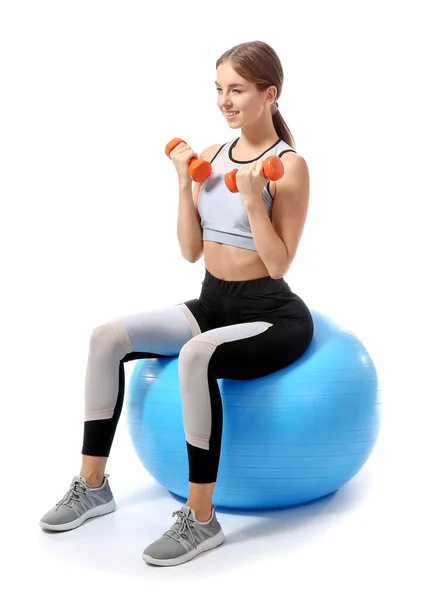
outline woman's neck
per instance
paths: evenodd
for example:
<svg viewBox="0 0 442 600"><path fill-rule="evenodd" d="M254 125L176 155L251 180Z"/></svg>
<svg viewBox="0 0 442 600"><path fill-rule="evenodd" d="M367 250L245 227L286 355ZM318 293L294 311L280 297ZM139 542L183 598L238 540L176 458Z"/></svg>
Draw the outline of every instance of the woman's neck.
<svg viewBox="0 0 442 600"><path fill-rule="evenodd" d="M236 148L242 151L254 151L269 147L276 142L279 138L278 134L277 134L272 120L270 118L270 122L266 120L266 122L256 123L249 127L242 128L240 137L236 146Z"/></svg>

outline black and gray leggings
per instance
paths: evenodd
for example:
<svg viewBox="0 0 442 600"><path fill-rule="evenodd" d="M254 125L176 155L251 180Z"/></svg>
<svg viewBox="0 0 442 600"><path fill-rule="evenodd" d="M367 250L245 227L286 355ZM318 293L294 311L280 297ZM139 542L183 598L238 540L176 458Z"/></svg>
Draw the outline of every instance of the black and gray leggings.
<svg viewBox="0 0 442 600"><path fill-rule="evenodd" d="M183 419L189 463L189 481L196 483L216 482L220 456L222 429L222 401L217 378L252 379L270 374L289 365L303 354L312 340L314 327L310 311L300 297L293 293L285 280L268 277L244 281L226 281L218 279L206 270L200 297L177 305L126 316L95 328L91 334L86 380L84 438L81 454L108 457L122 408L125 385L124 363L132 360L170 356L179 356L178 367L182 401Z"/></svg>

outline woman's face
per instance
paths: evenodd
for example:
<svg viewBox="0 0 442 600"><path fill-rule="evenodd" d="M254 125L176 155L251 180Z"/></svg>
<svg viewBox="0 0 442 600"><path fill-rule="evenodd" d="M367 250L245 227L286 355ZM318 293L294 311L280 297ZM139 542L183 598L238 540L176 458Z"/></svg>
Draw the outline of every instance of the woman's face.
<svg viewBox="0 0 442 600"><path fill-rule="evenodd" d="M247 81L237 74L229 61L225 61L218 67L216 77L217 104L231 128L240 128L251 124L259 119L266 108L265 103L270 91L259 92L255 84ZM267 104L270 106L271 101Z"/></svg>

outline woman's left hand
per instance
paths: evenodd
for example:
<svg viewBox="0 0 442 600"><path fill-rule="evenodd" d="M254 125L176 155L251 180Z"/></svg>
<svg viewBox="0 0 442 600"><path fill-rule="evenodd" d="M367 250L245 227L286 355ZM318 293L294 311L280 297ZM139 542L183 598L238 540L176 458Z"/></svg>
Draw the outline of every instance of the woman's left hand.
<svg viewBox="0 0 442 600"><path fill-rule="evenodd" d="M244 201L245 200L252 197L261 196L262 190L269 180L264 176L263 169L264 162L262 159L246 165L245 165L238 170L236 174L236 186Z"/></svg>

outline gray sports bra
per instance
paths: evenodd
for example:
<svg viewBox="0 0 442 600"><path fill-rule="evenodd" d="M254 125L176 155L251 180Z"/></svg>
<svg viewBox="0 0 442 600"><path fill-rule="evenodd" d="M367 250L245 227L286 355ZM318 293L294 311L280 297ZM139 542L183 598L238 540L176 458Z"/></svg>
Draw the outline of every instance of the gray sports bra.
<svg viewBox="0 0 442 600"><path fill-rule="evenodd" d="M250 250L256 250L246 209L239 193L231 193L227 188L224 182L224 174L241 166L272 155L282 156L285 152L297 152L281 138L267 150L258 157L249 161L239 161L232 158L232 150L240 138L236 138L221 147L211 161L212 173L201 185L198 198L198 211L201 218L201 226L203 230L203 240L218 242ZM262 197L267 213L271 217L273 201L268 184L263 188Z"/></svg>

